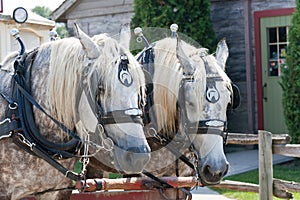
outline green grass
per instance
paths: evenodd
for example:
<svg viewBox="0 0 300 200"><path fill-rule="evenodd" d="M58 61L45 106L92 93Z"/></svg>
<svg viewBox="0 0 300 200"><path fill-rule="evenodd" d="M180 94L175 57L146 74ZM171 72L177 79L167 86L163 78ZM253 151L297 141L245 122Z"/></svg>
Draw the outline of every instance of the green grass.
<svg viewBox="0 0 300 200"><path fill-rule="evenodd" d="M289 181L300 182L300 160L298 159L291 162L280 165L277 165L273 166L273 177L275 178L284 180ZM259 199L259 195L258 193L248 192L241 192L222 189L218 189L212 188L216 191L229 198L235 199L238 200L257 200ZM258 170L254 170L249 172L237 175L231 176L226 177L225 180L229 180L245 182L250 183L258 184L259 180L258 175ZM294 199L296 200L300 200L300 193L293 193L294 195ZM273 197L274 200L279 200L279 198Z"/></svg>

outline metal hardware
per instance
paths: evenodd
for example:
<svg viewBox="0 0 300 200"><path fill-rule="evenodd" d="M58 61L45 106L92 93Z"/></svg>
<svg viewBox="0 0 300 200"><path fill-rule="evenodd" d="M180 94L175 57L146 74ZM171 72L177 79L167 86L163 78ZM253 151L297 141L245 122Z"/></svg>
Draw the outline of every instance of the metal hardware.
<svg viewBox="0 0 300 200"><path fill-rule="evenodd" d="M167 142L165 138L160 136L155 129L156 128L151 127L151 129L150 127L148 131L149 133L149 134L153 136L159 140L161 144L165 144Z"/></svg>
<svg viewBox="0 0 300 200"><path fill-rule="evenodd" d="M13 132L9 132L9 133L5 135L1 135L0 138L0 140L6 138L8 138L12 136ZM8 118L4 119L4 120L0 122L0 126L6 123L10 123L12 121Z"/></svg>
<svg viewBox="0 0 300 200"><path fill-rule="evenodd" d="M31 150L33 150L33 146L37 145L35 143L31 143L28 139L24 138L26 137L20 133L18 133L19 138L20 136L20 141L29 147L30 147Z"/></svg>
<svg viewBox="0 0 300 200"><path fill-rule="evenodd" d="M7 118L5 119L4 120L0 122L0 126L1 125L12 121L8 118Z"/></svg>
<svg viewBox="0 0 300 200"><path fill-rule="evenodd" d="M14 110L18 108L18 104L16 102L12 102L14 103L11 103L8 105L9 109Z"/></svg>
<svg viewBox="0 0 300 200"><path fill-rule="evenodd" d="M142 28L138 27L137 26L134 30L134 33L137 37L137 42L140 43L141 41L145 41L144 42L146 46L146 48L150 46L149 42L148 41L145 36L144 36L142 32Z"/></svg>
<svg viewBox="0 0 300 200"><path fill-rule="evenodd" d="M171 33L172 31L171 37L174 38L177 36L178 25L176 24L172 24L170 27Z"/></svg>

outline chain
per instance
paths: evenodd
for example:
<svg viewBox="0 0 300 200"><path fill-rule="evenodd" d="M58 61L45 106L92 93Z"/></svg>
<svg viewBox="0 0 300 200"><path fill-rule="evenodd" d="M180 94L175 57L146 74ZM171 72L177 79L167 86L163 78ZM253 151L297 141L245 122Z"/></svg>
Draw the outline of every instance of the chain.
<svg viewBox="0 0 300 200"><path fill-rule="evenodd" d="M85 177L87 170L87 166L89 162L89 154L88 156L89 145L88 143L90 140L89 135L87 132L84 137L84 143L83 156L82 156L80 161L82 164L82 169L80 173L83 177ZM88 142L86 142L87 140Z"/></svg>
<svg viewBox="0 0 300 200"><path fill-rule="evenodd" d="M20 133L18 133L18 135L20 139L20 141L29 147L30 147L31 150L33 150L33 146L37 146L36 145L35 143L31 143L28 139L24 138L26 137Z"/></svg>
<svg viewBox="0 0 300 200"><path fill-rule="evenodd" d="M151 127L148 129L148 133L152 136L156 138L160 141L161 144L166 144L166 142L167 142L165 138L160 136L157 132L155 128Z"/></svg>

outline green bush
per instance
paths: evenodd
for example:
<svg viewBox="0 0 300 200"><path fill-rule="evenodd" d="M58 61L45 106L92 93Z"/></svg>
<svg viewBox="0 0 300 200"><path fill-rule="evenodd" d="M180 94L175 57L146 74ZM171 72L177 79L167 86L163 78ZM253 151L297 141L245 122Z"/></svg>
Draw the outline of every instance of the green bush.
<svg viewBox="0 0 300 200"><path fill-rule="evenodd" d="M196 41L204 47L211 49L215 49L216 43L216 35L213 28L210 18L210 0L134 0L134 10L135 14L132 20L131 25L132 28L138 27L152 27L165 28L169 29L170 25L174 23L178 24L179 28L179 32L183 33L190 37Z"/></svg>
<svg viewBox="0 0 300 200"><path fill-rule="evenodd" d="M282 83L283 93L283 104L285 120L288 128L289 133L292 138L292 143L300 143L300 12L300 0L296 0L296 5L295 11L292 18L292 25L290 28L288 37L289 43L287 53L287 63L288 69L283 69Z"/></svg>

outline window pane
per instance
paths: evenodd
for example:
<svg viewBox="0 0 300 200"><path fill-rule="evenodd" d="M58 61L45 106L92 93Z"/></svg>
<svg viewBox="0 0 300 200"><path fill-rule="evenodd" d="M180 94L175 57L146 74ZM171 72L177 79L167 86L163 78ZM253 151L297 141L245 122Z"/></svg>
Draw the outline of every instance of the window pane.
<svg viewBox="0 0 300 200"><path fill-rule="evenodd" d="M286 27L279 27L279 42L287 42L287 34Z"/></svg>
<svg viewBox="0 0 300 200"><path fill-rule="evenodd" d="M286 56L286 51L287 45L286 44L282 44L280 45L279 46L279 57L281 58L285 58Z"/></svg>
<svg viewBox="0 0 300 200"><path fill-rule="evenodd" d="M269 53L270 51L269 58L272 59L277 59L278 57L277 49L277 45L270 45L269 48Z"/></svg>
<svg viewBox="0 0 300 200"><path fill-rule="evenodd" d="M277 42L276 32L276 28L269 28L269 43L273 43Z"/></svg>

